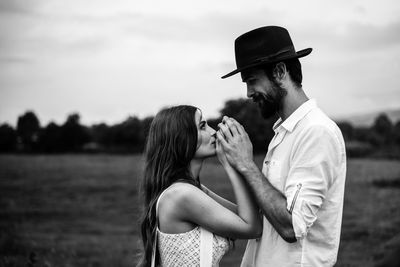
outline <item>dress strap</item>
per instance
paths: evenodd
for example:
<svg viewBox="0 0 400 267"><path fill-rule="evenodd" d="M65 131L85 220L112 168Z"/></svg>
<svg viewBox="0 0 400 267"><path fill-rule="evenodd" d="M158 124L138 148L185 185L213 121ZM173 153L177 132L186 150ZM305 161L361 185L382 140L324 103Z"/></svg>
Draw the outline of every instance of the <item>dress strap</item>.
<svg viewBox="0 0 400 267"><path fill-rule="evenodd" d="M213 234L207 230L202 227L200 227L200 267L211 267L212 265L213 244Z"/></svg>
<svg viewBox="0 0 400 267"><path fill-rule="evenodd" d="M155 267L155 262L157 246L158 233L157 228L158 230L158 209L159 201L164 193L166 192L169 187L163 191L159 196L156 203L156 230L154 239L153 243L152 258L151 263L151 267Z"/></svg>
<svg viewBox="0 0 400 267"><path fill-rule="evenodd" d="M156 229L153 245L152 256L151 263L151 267L155 267L156 250L157 248L157 240L158 232Z"/></svg>
<svg viewBox="0 0 400 267"><path fill-rule="evenodd" d="M164 193L171 187L169 187L165 189L159 196L156 203L156 224L158 227L158 210L159 202Z"/></svg>
<svg viewBox="0 0 400 267"><path fill-rule="evenodd" d="M212 265L213 243L213 233L210 232L202 227L200 227L200 267L211 267ZM152 258L151 263L151 267L155 267L155 262L157 246L158 231L156 229L153 245ZM164 193L166 192L169 187L163 191L158 198L156 204L156 226L158 229L158 208L159 202Z"/></svg>

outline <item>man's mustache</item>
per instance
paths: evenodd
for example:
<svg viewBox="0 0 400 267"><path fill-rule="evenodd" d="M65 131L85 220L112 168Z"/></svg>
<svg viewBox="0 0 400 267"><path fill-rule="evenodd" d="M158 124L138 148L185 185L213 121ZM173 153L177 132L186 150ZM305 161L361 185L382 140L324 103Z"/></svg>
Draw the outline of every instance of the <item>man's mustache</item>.
<svg viewBox="0 0 400 267"><path fill-rule="evenodd" d="M273 98L271 96L262 94L258 94L254 96L253 97L253 102L258 102L262 101L269 102L273 102Z"/></svg>

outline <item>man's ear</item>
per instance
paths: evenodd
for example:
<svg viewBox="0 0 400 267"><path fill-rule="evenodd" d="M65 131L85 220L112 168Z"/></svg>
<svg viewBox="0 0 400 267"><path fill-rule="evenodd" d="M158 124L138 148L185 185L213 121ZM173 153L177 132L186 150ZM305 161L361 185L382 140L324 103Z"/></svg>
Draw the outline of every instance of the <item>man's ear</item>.
<svg viewBox="0 0 400 267"><path fill-rule="evenodd" d="M276 64L274 69L273 72L273 76L276 80L278 83L282 82L285 78L287 74L287 71L285 63L281 62L280 62Z"/></svg>

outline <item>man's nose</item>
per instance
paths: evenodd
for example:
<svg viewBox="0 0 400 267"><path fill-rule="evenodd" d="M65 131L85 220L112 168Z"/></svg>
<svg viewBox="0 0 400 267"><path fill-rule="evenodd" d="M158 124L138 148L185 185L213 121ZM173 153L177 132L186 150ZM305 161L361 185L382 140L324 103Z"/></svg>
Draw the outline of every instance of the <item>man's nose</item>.
<svg viewBox="0 0 400 267"><path fill-rule="evenodd" d="M254 93L254 92L251 86L249 85L247 85L247 96L248 98L252 98L252 97Z"/></svg>

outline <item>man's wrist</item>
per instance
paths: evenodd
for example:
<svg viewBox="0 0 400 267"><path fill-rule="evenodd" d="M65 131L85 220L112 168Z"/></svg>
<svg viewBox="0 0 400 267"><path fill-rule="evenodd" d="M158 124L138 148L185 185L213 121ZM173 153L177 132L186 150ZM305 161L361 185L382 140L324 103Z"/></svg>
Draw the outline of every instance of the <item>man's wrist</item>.
<svg viewBox="0 0 400 267"><path fill-rule="evenodd" d="M258 170L258 168L254 162L253 160L249 160L251 161L244 162L244 163L239 165L238 168L238 172L240 172L243 176L247 177L248 175L248 174L252 173L256 170Z"/></svg>

